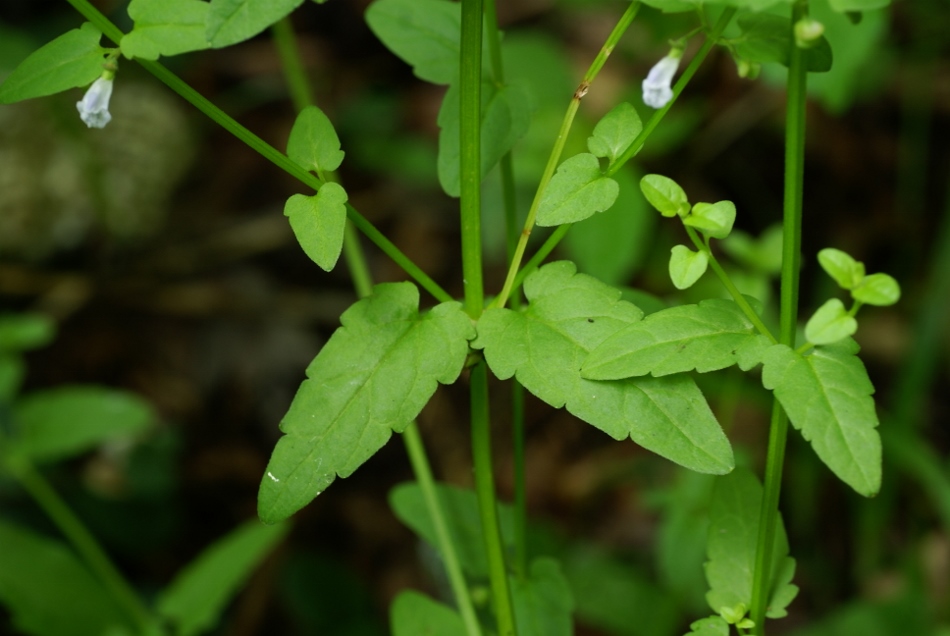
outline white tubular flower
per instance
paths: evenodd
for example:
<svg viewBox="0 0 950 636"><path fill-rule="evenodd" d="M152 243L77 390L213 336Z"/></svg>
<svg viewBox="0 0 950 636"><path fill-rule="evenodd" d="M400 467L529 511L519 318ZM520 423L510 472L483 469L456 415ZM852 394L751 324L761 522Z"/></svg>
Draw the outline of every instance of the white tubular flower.
<svg viewBox="0 0 950 636"><path fill-rule="evenodd" d="M104 75L94 82L89 88L81 101L77 102L76 106L83 122L90 128L103 128L112 120L108 109L113 87L113 79Z"/></svg>
<svg viewBox="0 0 950 636"><path fill-rule="evenodd" d="M643 100L645 104L655 109L663 108L673 98L673 92L671 86L673 78L679 66L682 50L674 49L651 68L646 79L642 82Z"/></svg>

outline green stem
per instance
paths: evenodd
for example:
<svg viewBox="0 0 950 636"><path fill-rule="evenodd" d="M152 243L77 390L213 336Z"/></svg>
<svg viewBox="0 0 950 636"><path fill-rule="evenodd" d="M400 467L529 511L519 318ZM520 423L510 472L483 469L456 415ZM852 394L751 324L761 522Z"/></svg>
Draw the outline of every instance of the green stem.
<svg viewBox="0 0 950 636"><path fill-rule="evenodd" d="M295 110L299 112L314 103L310 87L302 61L290 18L286 17L272 25L271 30L281 61L282 66Z"/></svg>
<svg viewBox="0 0 950 636"><path fill-rule="evenodd" d="M27 460L9 461L9 469L63 534L127 615L139 632L147 633L152 623L151 613L115 566L87 528L36 469Z"/></svg>
<svg viewBox="0 0 950 636"><path fill-rule="evenodd" d="M642 130L627 149L607 170L606 176L611 176L620 170L622 166L640 151L649 137L675 102L707 56L736 12L735 8L725 8L713 29L707 36L704 43L673 88L673 97L667 105L653 113ZM536 269L566 235L572 224L566 224L558 227L548 238L537 252L513 278L512 290L518 289L526 276Z"/></svg>
<svg viewBox="0 0 950 636"><path fill-rule="evenodd" d="M143 67L218 124L277 166L314 190L319 190L323 182L240 124L162 65L156 62L136 59ZM404 254L351 205L346 203L347 215L351 222L423 288L440 301L449 301L453 298ZM86 0L67 0L71 5L113 41L120 42L123 33Z"/></svg>
<svg viewBox="0 0 950 636"><path fill-rule="evenodd" d="M581 100L588 92L593 82L622 36L633 20L640 6L640 2L634 1L627 8L589 68L571 99L529 210L501 292L492 304L492 307L504 307L512 291L529 238L534 226L537 213L543 195L556 169Z"/></svg>
<svg viewBox="0 0 950 636"><path fill-rule="evenodd" d="M701 239L693 228L684 224L685 230L697 249L706 252L709 264L733 299L747 317L761 334L767 337L775 345L778 341L754 310L733 282L716 258L709 246Z"/></svg>
<svg viewBox="0 0 950 636"><path fill-rule="evenodd" d="M414 421L406 429L402 435L414 474L432 521L436 537L437 548L442 556L448 578L468 636L481 636L482 633L456 551L450 535L431 469L417 425Z"/></svg>
<svg viewBox="0 0 950 636"><path fill-rule="evenodd" d="M480 145L481 125L481 88L483 5L482 0L463 0L461 21L460 102L460 203L462 242L462 264L465 295L464 302L466 311L473 319L477 319L483 311L484 298L481 256L481 216L480 199L481 177Z"/></svg>
<svg viewBox="0 0 950 636"><path fill-rule="evenodd" d="M789 64L787 92L785 177L783 215L783 259L781 279L780 342L790 347L794 347L797 324L801 239L807 78L803 50L793 45ZM771 582L771 567L777 525L780 493L789 418L775 399L773 406L766 463L764 490L760 516L755 569L753 583L751 615L755 623L754 632L755 636L765 636L764 622ZM792 26L808 13L808 0L797 0L792 9Z"/></svg>
<svg viewBox="0 0 950 636"><path fill-rule="evenodd" d="M487 364L482 360L473 367L471 373L471 417L473 464L475 483L481 521L484 544L489 565L489 574L493 603L499 636L515 636L516 628L496 502L491 450Z"/></svg>

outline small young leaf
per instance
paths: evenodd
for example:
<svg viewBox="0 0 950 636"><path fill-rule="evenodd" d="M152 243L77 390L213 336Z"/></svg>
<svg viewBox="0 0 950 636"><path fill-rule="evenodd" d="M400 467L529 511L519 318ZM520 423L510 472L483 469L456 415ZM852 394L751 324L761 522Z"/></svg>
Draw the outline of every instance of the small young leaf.
<svg viewBox="0 0 950 636"><path fill-rule="evenodd" d="M400 593L390 606L390 625L393 636L466 636L466 628L458 612L443 604L435 601L423 594L411 590L407 590Z"/></svg>
<svg viewBox="0 0 950 636"><path fill-rule="evenodd" d="M684 224L697 229L707 236L718 239L726 238L731 231L736 217L736 207L731 201L721 201L713 204L698 203L693 206L690 214L683 219Z"/></svg>
<svg viewBox="0 0 950 636"><path fill-rule="evenodd" d="M729 624L721 616L710 616L691 623L690 627L691 631L685 636L729 636Z"/></svg>
<svg viewBox="0 0 950 636"><path fill-rule="evenodd" d="M602 174L597 158L593 154L582 153L563 162L549 183L540 202L537 214L537 226L553 226L581 221L612 206L619 193L619 187L616 181Z"/></svg>
<svg viewBox="0 0 950 636"><path fill-rule="evenodd" d="M206 26L206 39L215 48L222 48L249 39L286 16L301 4L304 0L211 0Z"/></svg>
<svg viewBox="0 0 950 636"><path fill-rule="evenodd" d="M472 324L457 302L442 303L423 315L418 313L419 291L412 283L377 284L373 295L354 304L341 317L341 325L307 369L307 375L280 425L284 436L278 441L261 482L258 503L260 517L266 524L283 520L310 502L336 478L349 476L388 441L392 431L401 432L416 417L440 383L449 384L457 380L468 353L468 340L475 336Z"/></svg>
<svg viewBox="0 0 950 636"><path fill-rule="evenodd" d="M103 73L105 49L99 45L101 32L88 21L78 29L71 30L53 40L31 54L0 84L0 103L6 104L57 93L73 88L89 85Z"/></svg>
<svg viewBox="0 0 950 636"><path fill-rule="evenodd" d="M342 250L346 220L346 208L347 194L341 186L334 182L326 182L314 197L298 194L292 195L285 204L284 213L288 218L296 238L308 257L326 271L331 271L337 262Z"/></svg>
<svg viewBox="0 0 950 636"><path fill-rule="evenodd" d="M92 634L103 634L126 624L126 615L98 580L66 545L4 521L0 521L0 585L0 601L11 614L13 627L20 633L41 636L88 636Z"/></svg>
<svg viewBox="0 0 950 636"><path fill-rule="evenodd" d="M740 606L751 607L753 576L755 568L762 487L755 475L747 469L739 468L730 474L717 479L710 511L710 523L707 544L706 578L711 589L707 593L707 602L715 612ZM774 605L779 601L790 602L798 588L789 584L796 563L788 555L789 547L784 525L780 517L776 531L771 568L772 576L769 611L783 610L784 606Z"/></svg>
<svg viewBox="0 0 950 636"><path fill-rule="evenodd" d="M766 13L748 13L737 19L743 35L734 42L734 50L738 57L749 62L764 63L776 62L785 66L789 65L791 49L795 45L792 35L790 18ZM814 47L803 52L806 69L810 72L828 72L831 68L833 60L831 46L823 35Z"/></svg>
<svg viewBox="0 0 950 636"><path fill-rule="evenodd" d="M555 559L541 557L532 561L528 575L524 578L510 576L510 585L512 601L519 636L573 636L573 621L572 616L574 603L570 588L558 563Z"/></svg>
<svg viewBox="0 0 950 636"><path fill-rule="evenodd" d="M672 248L669 269L671 280L676 288L682 290L689 288L705 273L708 265L708 254L704 251L695 252L683 245L677 245Z"/></svg>
<svg viewBox="0 0 950 636"><path fill-rule="evenodd" d="M619 440L629 437L642 446L690 469L715 474L727 473L734 465L731 447L695 384L687 375L598 382L583 379L580 374L581 365L589 352L618 330L641 319L643 313L632 304L620 300L620 292L576 271L573 263L562 261L545 265L526 280L524 289L530 303L524 313L499 308L486 311L478 322L478 337L471 346L484 350L487 362L496 376L504 380L516 374L519 382L535 395L557 409L565 405L568 411Z"/></svg>
<svg viewBox="0 0 950 636"><path fill-rule="evenodd" d="M9 453L38 462L49 462L79 454L110 440L132 436L143 431L156 420L156 415L150 405L141 398L129 392L95 386L65 386L31 393L14 404L14 420L19 433L9 445Z"/></svg>
<svg viewBox="0 0 950 636"><path fill-rule="evenodd" d="M209 11L209 4L199 0L131 0L127 10L134 23L134 29L121 39L120 47L125 57L156 60L162 55L169 56L209 48L212 44L207 40L205 27Z"/></svg>
<svg viewBox="0 0 950 636"><path fill-rule="evenodd" d="M287 156L306 170L319 173L336 170L340 166L345 154L340 149L340 141L332 124L322 110L315 106L308 106L299 113L291 130L287 145Z"/></svg>
<svg viewBox="0 0 950 636"><path fill-rule="evenodd" d="M785 345L775 345L765 352L762 380L764 386L774 392L793 424L812 445L819 458L841 479L865 497L878 493L881 477L881 441L877 430L878 420L872 395L874 390L863 364L857 356L858 346L853 340L848 339L831 345L817 347L811 355L801 356Z"/></svg>
<svg viewBox="0 0 950 636"><path fill-rule="evenodd" d="M458 3L445 0L375 0L366 11L365 18L371 30L389 50L413 67L414 74L422 80L437 84L450 84L458 76L459 68L461 11Z"/></svg>
<svg viewBox="0 0 950 636"><path fill-rule="evenodd" d="M685 305L662 310L624 328L608 338L593 350L582 366L582 377L595 380L612 380L651 374L655 377L694 370L702 373L721 369L737 364L745 371L759 363L770 342L766 337L758 334L754 326L734 302L723 299L708 299L697 305Z"/></svg>
<svg viewBox="0 0 950 636"><path fill-rule="evenodd" d="M0 352L22 351L44 347L55 339L56 325L48 316L39 313L31 314L24 313L22 314L0 314Z"/></svg>
<svg viewBox="0 0 950 636"><path fill-rule="evenodd" d="M596 124L592 136L588 138L588 149L594 156L608 158L610 163L614 162L619 156L623 154L641 131L642 125L640 118L633 106L625 101L615 107Z"/></svg>
<svg viewBox="0 0 950 636"><path fill-rule="evenodd" d="M831 344L854 334L857 330L857 322L846 310L842 302L838 299L830 299L820 307L808 321L805 328L805 336L810 343L817 345Z"/></svg>
<svg viewBox="0 0 950 636"><path fill-rule="evenodd" d="M161 616L175 626L174 633L180 636L192 636L206 632L215 627L221 614L231 599L266 556L284 537L290 528L285 524L266 526L254 519L242 525L208 547L193 561L187 565L158 597L156 607Z"/></svg>
<svg viewBox="0 0 950 636"><path fill-rule="evenodd" d="M837 283L842 289L852 290L865 279L865 269L864 264L854 259L845 252L832 248L825 248L818 253L818 259L821 266Z"/></svg>
<svg viewBox="0 0 950 636"><path fill-rule="evenodd" d="M469 575L476 578L488 578L489 568L484 546L484 538L476 494L473 490L445 484L436 484L437 496L445 512L445 519L449 535L456 550L461 567ZM396 485L389 493L389 504L397 518L432 546L438 546L437 535L420 487L415 481ZM499 504L498 513L502 539L506 549L514 549L513 511L509 505Z"/></svg>
<svg viewBox="0 0 950 636"><path fill-rule="evenodd" d="M648 174L641 179L640 187L646 199L665 217L685 216L690 210L690 205L684 191L676 182L669 178L658 174Z"/></svg>
<svg viewBox="0 0 950 636"><path fill-rule="evenodd" d="M481 90L482 100L481 149L480 158L482 179L529 129L531 111L530 100L522 87L516 84L510 84L499 89L489 82L484 82ZM460 196L460 175L459 88L453 84L446 93L438 117L438 123L440 127L437 170L440 183L446 193L454 197Z"/></svg>
<svg viewBox="0 0 950 636"><path fill-rule="evenodd" d="M900 299L900 288L896 280L887 274L878 273L865 276L860 283L851 290L852 297L856 300L863 303L878 306L887 306L895 304Z"/></svg>

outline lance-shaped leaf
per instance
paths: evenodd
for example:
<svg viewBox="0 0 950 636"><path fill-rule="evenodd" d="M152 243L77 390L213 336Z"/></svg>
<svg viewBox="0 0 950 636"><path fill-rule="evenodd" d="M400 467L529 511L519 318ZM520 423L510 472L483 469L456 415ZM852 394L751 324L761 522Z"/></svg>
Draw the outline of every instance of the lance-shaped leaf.
<svg viewBox="0 0 950 636"><path fill-rule="evenodd" d="M530 124L531 101L523 87L516 84L507 85L499 89L491 82L483 82L482 89L480 170L483 179L487 174L527 131ZM446 93L438 117L438 123L440 127L437 170L440 183L445 193L455 197L460 196L460 95L458 86L453 84Z"/></svg>
<svg viewBox="0 0 950 636"><path fill-rule="evenodd" d="M191 636L208 631L217 625L221 613L234 595L268 553L283 539L290 527L284 524L265 526L254 520L244 524L217 541L205 550L179 573L175 579L158 597L157 610L166 620L175 625L175 633L181 636Z"/></svg>
<svg viewBox="0 0 950 636"><path fill-rule="evenodd" d="M400 593L393 602L390 608L390 625L393 636L463 636L467 633L465 625L457 611L422 594L409 590Z"/></svg>
<svg viewBox="0 0 950 636"><path fill-rule="evenodd" d="M863 364L857 356L859 346L850 338L830 345L818 347L809 355L803 357L784 345L773 345L763 356L763 385L774 392L793 424L811 444L820 459L841 479L862 495L871 496L879 492L881 477L881 441L877 430L878 420L872 395L874 390Z"/></svg>
<svg viewBox="0 0 950 636"><path fill-rule="evenodd" d="M510 587L517 628L519 636L573 636L573 615L574 602L570 587L557 561L550 558L538 558L531 563L527 577L510 577Z"/></svg>
<svg viewBox="0 0 950 636"><path fill-rule="evenodd" d="M335 170L341 165L345 153L340 150L340 142L337 134L328 117L317 106L308 106L299 113L295 121L288 139L287 148L287 156L304 169L320 173Z"/></svg>
<svg viewBox="0 0 950 636"><path fill-rule="evenodd" d="M721 369L737 364L746 371L760 362L765 349L770 346L770 340L758 333L751 322L734 302L722 299L708 299L696 305L678 306L656 312L614 334L592 351L582 367L582 377L596 380L612 380L651 374L657 377L670 374L696 370L702 373Z"/></svg>
<svg viewBox="0 0 950 636"><path fill-rule="evenodd" d="M0 84L0 103L11 103L31 98L49 95L90 84L102 74L105 49L99 45L101 32L88 21L78 29L71 30L53 40L31 54Z"/></svg>
<svg viewBox="0 0 950 636"><path fill-rule="evenodd" d="M284 213L288 218L296 238L306 254L325 271L331 271L335 266L342 250L346 220L346 209L347 193L338 183L326 182L314 196L292 195L285 204Z"/></svg>
<svg viewBox="0 0 950 636"><path fill-rule="evenodd" d="M199 0L133 0L128 7L128 12L134 23L134 29L121 39L120 47L125 57L155 60L162 55L169 56L211 47L206 35L206 24L210 4Z"/></svg>
<svg viewBox="0 0 950 636"><path fill-rule="evenodd" d="M371 30L389 50L413 67L414 74L422 80L437 84L450 84L459 73L459 65L461 12L459 3L443 0L375 0L366 11L365 18Z"/></svg>
<svg viewBox="0 0 950 636"><path fill-rule="evenodd" d="M642 125L640 118L634 107L626 102L622 102L605 115L595 126L592 136L588 138L588 149L594 156L607 158L612 164L619 156L623 154L641 131Z"/></svg>
<svg viewBox="0 0 950 636"><path fill-rule="evenodd" d="M642 446L688 468L702 472L720 474L730 471L734 465L731 447L696 385L688 376L650 377L601 382L583 379L579 370L588 353L621 328L639 321L643 314L637 307L620 299L620 292L588 276L577 273L573 263L561 261L543 267L527 279L524 288L530 304L524 313L498 308L486 311L478 322L478 337L472 346L484 350L489 367L502 380L514 375L532 393L554 407L566 406L568 411L619 440L629 437Z"/></svg>
<svg viewBox="0 0 950 636"><path fill-rule="evenodd" d="M716 613L742 605L748 608L751 604L756 555L760 509L763 489L755 475L746 469L741 468L717 480L710 510L710 523L707 542L707 561L704 567L710 588L707 594L707 602ZM783 616L787 605L796 595L798 588L790 583L795 567L795 560L788 556L789 547L784 525L780 516L776 531L771 564L772 577L767 615L776 618Z"/></svg>
<svg viewBox="0 0 950 636"><path fill-rule="evenodd" d="M308 378L302 384L280 426L285 435L278 441L261 483L258 505L261 519L268 524L279 521L299 510L327 487L338 476L346 478L388 441L392 431L401 432L418 414L434 392L438 382L446 384L456 381L468 352L468 340L475 335L472 324L457 302L442 303L423 315L418 312L419 292L411 283L378 284L372 296L356 303L341 316L341 325L306 370Z"/></svg>
<svg viewBox="0 0 950 636"><path fill-rule="evenodd" d="M537 226L552 226L579 222L611 207L618 196L619 187L616 181L603 175L597 157L588 153L582 153L563 162L549 183L540 202L537 214Z"/></svg>
<svg viewBox="0 0 950 636"><path fill-rule="evenodd" d="M206 26L206 37L214 48L222 48L249 39L286 16L303 2L303 0L212 0Z"/></svg>

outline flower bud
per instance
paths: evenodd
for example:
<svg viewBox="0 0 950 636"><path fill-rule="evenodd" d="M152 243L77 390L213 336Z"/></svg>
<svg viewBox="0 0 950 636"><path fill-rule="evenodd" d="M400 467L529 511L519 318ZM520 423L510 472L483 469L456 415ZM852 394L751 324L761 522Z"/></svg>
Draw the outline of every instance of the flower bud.
<svg viewBox="0 0 950 636"><path fill-rule="evenodd" d="M794 32L797 47L805 49L812 48L818 44L824 32L825 28L822 23L809 17L804 17L794 24Z"/></svg>
<svg viewBox="0 0 950 636"><path fill-rule="evenodd" d="M108 109L113 87L113 79L105 74L91 85L80 102L76 102L77 109L83 122L90 128L103 128L112 120Z"/></svg>
<svg viewBox="0 0 950 636"><path fill-rule="evenodd" d="M651 68L646 79L642 82L643 100L646 105L656 109L662 108L672 99L673 95L671 84L679 65L682 54L682 49L673 48L670 53Z"/></svg>

